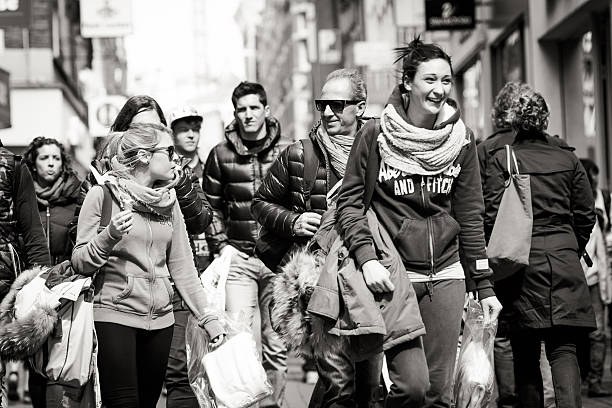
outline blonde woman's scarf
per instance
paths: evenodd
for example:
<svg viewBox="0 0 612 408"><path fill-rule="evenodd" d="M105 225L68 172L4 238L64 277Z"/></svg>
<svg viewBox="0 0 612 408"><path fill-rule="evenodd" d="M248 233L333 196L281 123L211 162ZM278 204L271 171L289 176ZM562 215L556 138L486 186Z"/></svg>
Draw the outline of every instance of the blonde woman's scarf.
<svg viewBox="0 0 612 408"><path fill-rule="evenodd" d="M343 178L346 170L346 165L348 161L349 154L354 141L354 135L350 136L344 135L338 135L332 136L327 133L323 125L320 123L316 132L316 137L326 150L328 154L332 166L340 178Z"/></svg>
<svg viewBox="0 0 612 408"><path fill-rule="evenodd" d="M124 207L130 207L139 212L148 212L164 218L170 218L172 214L174 204L176 200L176 194L172 185L167 185L162 187L152 188L144 186L129 178L116 177L112 175L105 176L107 181Z"/></svg>
<svg viewBox="0 0 612 408"><path fill-rule="evenodd" d="M381 116L381 125L382 131L378 137L379 148L383 162L407 174L428 175L434 175L442 173L449 168L458 156L463 146L470 142L466 135L466 127L460 118L455 122L438 129L427 129L414 126L406 122L398 113L393 105L389 104L384 109ZM440 113L447 118L454 112L454 108L446 103Z"/></svg>

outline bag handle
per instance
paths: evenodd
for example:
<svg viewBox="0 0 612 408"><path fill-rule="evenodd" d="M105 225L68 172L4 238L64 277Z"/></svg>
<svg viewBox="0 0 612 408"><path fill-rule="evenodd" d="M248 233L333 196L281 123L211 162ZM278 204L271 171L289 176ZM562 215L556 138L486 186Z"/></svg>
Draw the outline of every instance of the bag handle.
<svg viewBox="0 0 612 408"><path fill-rule="evenodd" d="M301 140L303 146L304 158L304 168L303 189L306 211L311 211L311 194L316 182L316 177L319 166L319 159L314 149L313 141L310 138Z"/></svg>
<svg viewBox="0 0 612 408"><path fill-rule="evenodd" d="M109 225L112 214L112 200L113 200L111 191L107 181L106 183L102 184L103 192L103 203L101 212L100 227L104 228Z"/></svg>

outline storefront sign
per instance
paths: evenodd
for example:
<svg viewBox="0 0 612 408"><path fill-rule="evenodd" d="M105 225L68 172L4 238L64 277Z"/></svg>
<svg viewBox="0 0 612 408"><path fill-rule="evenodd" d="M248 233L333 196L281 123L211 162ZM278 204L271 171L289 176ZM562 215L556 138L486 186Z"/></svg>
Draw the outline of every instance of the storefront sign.
<svg viewBox="0 0 612 408"><path fill-rule="evenodd" d="M11 127L10 114L10 100L9 73L1 68L0 70L0 129L8 128Z"/></svg>
<svg viewBox="0 0 612 408"><path fill-rule="evenodd" d="M80 0L81 24L81 36L85 38L92 38L121 37L132 33L132 0Z"/></svg>
<svg viewBox="0 0 612 408"><path fill-rule="evenodd" d="M426 30L430 31L437 30L460 30L473 29L475 26L475 0L455 0L451 1L439 0L425 0Z"/></svg>
<svg viewBox="0 0 612 408"><path fill-rule="evenodd" d="M7 27L29 27L30 21L31 0L0 0L0 27L4 28Z"/></svg>
<svg viewBox="0 0 612 408"><path fill-rule="evenodd" d="M321 64L338 64L341 60L341 39L339 30L335 29L320 29L318 32L318 40L319 62Z"/></svg>
<svg viewBox="0 0 612 408"><path fill-rule="evenodd" d="M89 132L91 136L100 137L107 136L109 132L111 124L113 123L117 115L127 99L123 96L119 95L106 95L88 101Z"/></svg>

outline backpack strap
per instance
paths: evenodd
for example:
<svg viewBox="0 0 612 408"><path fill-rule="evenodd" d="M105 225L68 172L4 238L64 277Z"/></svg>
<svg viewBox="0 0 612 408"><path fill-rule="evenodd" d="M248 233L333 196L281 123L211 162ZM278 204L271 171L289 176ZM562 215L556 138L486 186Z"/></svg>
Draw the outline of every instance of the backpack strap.
<svg viewBox="0 0 612 408"><path fill-rule="evenodd" d="M23 171L22 167L21 166L22 160L22 156L20 155L14 155L14 171L13 190L16 197L18 193L20 186L21 171Z"/></svg>
<svg viewBox="0 0 612 408"><path fill-rule="evenodd" d="M313 141L309 139L302 139L301 142L303 146L304 158L304 169L303 186L304 198L307 212L311 210L311 194L316 182L316 177L319 165L319 159L314 149Z"/></svg>
<svg viewBox="0 0 612 408"><path fill-rule="evenodd" d="M102 184L103 194L104 192L103 199L103 203L102 207L100 223L100 227L104 228L109 225L112 214L112 205L113 197L107 181L106 183Z"/></svg>
<svg viewBox="0 0 612 408"><path fill-rule="evenodd" d="M376 135L373 139L369 148L369 156L366 164L364 192L363 200L364 204L364 214L370 208L375 186L377 182L377 177L380 157L377 148L378 144L377 141L378 137ZM376 118L376 122L375 129L381 129L380 119Z"/></svg>

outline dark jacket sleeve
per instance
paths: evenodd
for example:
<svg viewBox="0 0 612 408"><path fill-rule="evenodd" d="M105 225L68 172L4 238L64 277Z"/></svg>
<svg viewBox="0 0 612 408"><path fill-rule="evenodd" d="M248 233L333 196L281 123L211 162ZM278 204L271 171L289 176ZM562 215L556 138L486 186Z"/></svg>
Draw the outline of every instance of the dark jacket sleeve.
<svg viewBox="0 0 612 408"><path fill-rule="evenodd" d="M591 187L584 169L581 163L577 161L574 173L570 204L573 223L573 228L577 241L579 254L582 254L588 242L594 225L596 221L596 217L594 209L594 201Z"/></svg>
<svg viewBox="0 0 612 408"><path fill-rule="evenodd" d="M293 224L301 214L291 210L290 186L289 163L289 158L292 153L295 145L291 145L282 152L271 167L254 197L251 207L251 211L255 219L264 227L282 237L289 238L293 238Z"/></svg>
<svg viewBox="0 0 612 408"><path fill-rule="evenodd" d="M199 182L198 176L192 172L190 168L185 168L179 182L175 187L180 209L184 217L188 233L191 234L199 234L203 233L212 220L212 210L208 201Z"/></svg>
<svg viewBox="0 0 612 408"><path fill-rule="evenodd" d="M364 209L364 189L366 177L366 171L372 138L377 137L376 120L370 120L358 132L350 153L342 185L337 202L338 214L338 223L342 232L345 242L348 246L349 250L354 256L360 269L365 262L378 259L376 253L372 236Z"/></svg>
<svg viewBox="0 0 612 408"><path fill-rule="evenodd" d="M456 180L451 199L454 216L460 226L459 241L465 271L469 278L466 282L473 281L480 300L494 295L490 279L492 272L488 265L485 244L483 222L484 205L478 158L473 134L469 131L470 141L461 164L462 168ZM473 289L468 286L468 290Z"/></svg>
<svg viewBox="0 0 612 408"><path fill-rule="evenodd" d="M224 195L224 183L218 157L217 148L213 148L207 160L205 168L204 187L205 195L213 210L213 217L212 221L206 230L206 237L212 254L217 253L225 246L229 244L225 222L226 216L225 216L227 205Z"/></svg>
<svg viewBox="0 0 612 408"><path fill-rule="evenodd" d="M488 153L486 149L486 144L483 140L477 147L477 151L481 182L483 189L485 184L486 178L486 164L488 160Z"/></svg>
<svg viewBox="0 0 612 408"><path fill-rule="evenodd" d="M24 252L27 266L35 265L51 265L49 250L39 214L38 209L33 180L29 171L22 163L16 170L15 175L19 180L15 194L15 209L17 217L17 225L23 236Z"/></svg>

